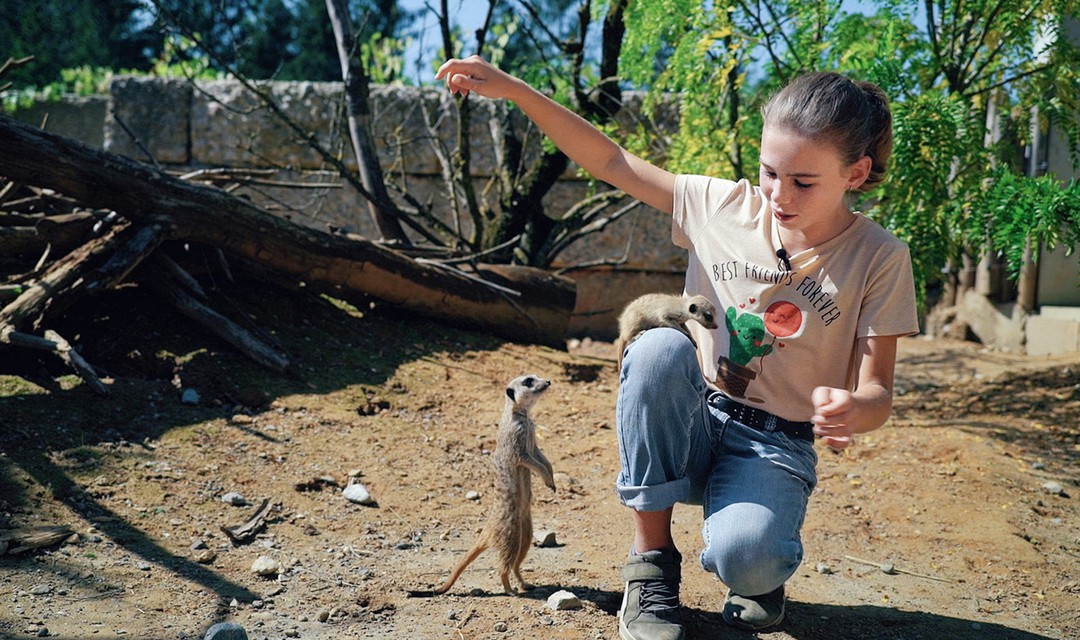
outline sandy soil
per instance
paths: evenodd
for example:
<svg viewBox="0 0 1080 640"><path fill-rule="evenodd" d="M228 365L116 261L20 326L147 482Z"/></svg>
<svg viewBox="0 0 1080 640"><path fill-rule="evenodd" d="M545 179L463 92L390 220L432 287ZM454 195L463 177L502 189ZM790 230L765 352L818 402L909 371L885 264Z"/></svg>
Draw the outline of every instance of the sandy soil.
<svg viewBox="0 0 1080 640"><path fill-rule="evenodd" d="M612 420L616 389L613 348L607 343L573 344L568 352L515 344L310 298L253 290L234 294L295 358L290 375L268 374L129 291L87 307L69 320L88 360L111 371L111 394L101 399L43 362L0 365L0 462L0 528L67 524L78 534L65 543L0 558L0 637L199 638L216 621L238 622L252 638L616 638L620 567L629 544L629 522L612 489L618 461ZM892 421L841 455L821 448L820 480L805 527L806 561L789 583L789 618L779 629L755 636L770 639L1068 639L1080 637L1080 357L1038 360L982 350L977 344L912 339L901 343L896 404ZM555 382L536 410L541 445L557 471L557 492L536 485L535 528L556 532L557 545L532 549L525 563L525 577L539 586L525 597L504 596L490 555L481 556L447 595L419 600L406 592L439 583L477 536L489 502L489 460L506 380L533 371ZM700 511L679 506L674 523L685 561L683 595L689 638L755 638L725 627L718 616L725 587L698 567ZM221 529L247 520L264 498L274 505L259 536L248 544L234 544ZM352 504L341 495L351 476L371 492L375 505ZM553 611L545 600L561 589L581 599L580 609ZM281 563L278 574L260 578L251 567L261 555ZM199 392L199 405L180 403L185 388ZM246 507L221 501L229 491L246 497Z"/></svg>

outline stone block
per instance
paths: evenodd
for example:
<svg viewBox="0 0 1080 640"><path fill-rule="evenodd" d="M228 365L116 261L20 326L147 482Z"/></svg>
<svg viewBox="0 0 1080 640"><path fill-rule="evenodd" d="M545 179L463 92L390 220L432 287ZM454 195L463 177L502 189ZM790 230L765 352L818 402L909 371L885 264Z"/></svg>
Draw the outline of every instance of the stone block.
<svg viewBox="0 0 1080 640"><path fill-rule="evenodd" d="M958 307L958 320L965 322L982 343L989 347L1012 352L1021 352L1024 344L1024 315L1015 304L996 305L973 289L965 293Z"/></svg>
<svg viewBox="0 0 1080 640"><path fill-rule="evenodd" d="M110 85L110 100L104 128L104 148L111 152L127 156L141 162L149 162L144 147L157 162L167 164L188 164L191 159L189 154L190 114L192 86L184 79L119 76L113 79Z"/></svg>
<svg viewBox="0 0 1080 640"><path fill-rule="evenodd" d="M1075 319L1064 317L1048 317L1044 315L1036 315L1028 318L1026 325L1026 353L1030 356L1057 355L1076 352L1080 352L1080 319Z"/></svg>
<svg viewBox="0 0 1080 640"><path fill-rule="evenodd" d="M12 115L17 120L36 127L41 127L46 131L85 143L96 148L102 148L104 144L104 126L109 98L105 96L84 96L67 95L59 100L38 102L29 107L15 111Z"/></svg>

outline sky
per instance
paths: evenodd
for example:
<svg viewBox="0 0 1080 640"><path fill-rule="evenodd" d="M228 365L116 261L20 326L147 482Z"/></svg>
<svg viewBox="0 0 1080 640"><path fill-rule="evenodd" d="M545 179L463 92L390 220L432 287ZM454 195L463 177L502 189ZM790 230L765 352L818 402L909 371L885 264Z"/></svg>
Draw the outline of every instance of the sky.
<svg viewBox="0 0 1080 640"><path fill-rule="evenodd" d="M437 19L432 11L426 10L420 19L418 26L421 30L420 39L413 43L406 53L407 75L418 78L422 82L432 82L434 73L430 68L418 70L414 67L417 54L422 49L434 50L439 46L441 38ZM458 24L467 33L472 33L481 25L489 5L489 0L447 0L452 22ZM430 6L437 6L438 0L400 0L398 5L409 11L426 9Z"/></svg>
<svg viewBox="0 0 1080 640"><path fill-rule="evenodd" d="M417 53L422 50L434 50L439 46L440 38L438 23L430 7L437 7L439 0L399 0L400 6L409 11L427 9L422 16L418 26L421 30L420 39L413 43L406 53L407 75L426 83L433 81L433 70L426 66L422 69L416 69L415 64ZM488 9L489 0L447 0L452 22L460 26L464 32L470 34L481 25ZM841 9L848 12L870 13L873 8L872 4L859 0L844 0L841 5ZM504 4L509 0L501 0Z"/></svg>

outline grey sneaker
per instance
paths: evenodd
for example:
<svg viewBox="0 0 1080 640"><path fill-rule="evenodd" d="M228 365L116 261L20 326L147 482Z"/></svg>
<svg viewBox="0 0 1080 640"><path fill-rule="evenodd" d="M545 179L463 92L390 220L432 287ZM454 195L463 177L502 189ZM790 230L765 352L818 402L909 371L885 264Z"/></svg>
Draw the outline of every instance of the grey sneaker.
<svg viewBox="0 0 1080 640"><path fill-rule="evenodd" d="M637 554L632 553L622 571L625 586L624 595L618 616L620 637L624 640L684 640L683 628L679 621L679 589L681 577L681 555L676 549L663 549Z"/></svg>
<svg viewBox="0 0 1080 640"><path fill-rule="evenodd" d="M782 585L773 591L766 594L755 596L742 596L729 592L724 604L722 615L725 622L734 627L746 630L756 631L779 624L783 620L785 611L785 603L784 586Z"/></svg>

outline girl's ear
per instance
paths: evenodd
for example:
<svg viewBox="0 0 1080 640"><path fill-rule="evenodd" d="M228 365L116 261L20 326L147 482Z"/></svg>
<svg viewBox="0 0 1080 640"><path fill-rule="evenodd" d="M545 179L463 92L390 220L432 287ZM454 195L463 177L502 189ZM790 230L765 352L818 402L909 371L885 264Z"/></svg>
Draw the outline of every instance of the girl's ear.
<svg viewBox="0 0 1080 640"><path fill-rule="evenodd" d="M849 173L848 190L854 190L859 188L866 180L869 176L872 166L872 159L867 155L864 156L852 164L848 169Z"/></svg>

